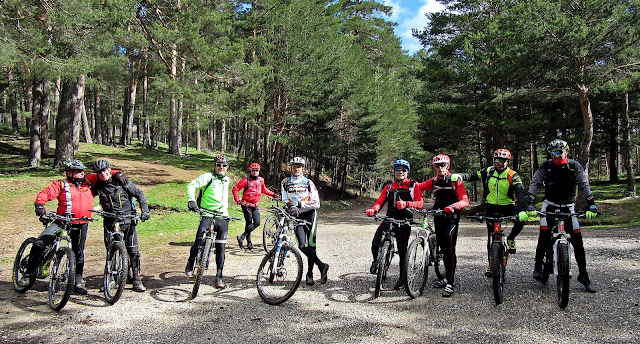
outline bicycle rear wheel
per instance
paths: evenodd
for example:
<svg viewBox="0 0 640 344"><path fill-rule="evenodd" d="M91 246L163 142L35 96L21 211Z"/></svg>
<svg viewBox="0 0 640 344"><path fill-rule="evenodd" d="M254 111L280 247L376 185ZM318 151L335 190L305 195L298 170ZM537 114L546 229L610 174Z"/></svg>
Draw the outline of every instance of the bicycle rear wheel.
<svg viewBox="0 0 640 344"><path fill-rule="evenodd" d="M75 277L75 257L73 251L67 247L60 247L55 253L50 273L49 294L49 304L52 309L57 311L63 308L69 299L74 287Z"/></svg>
<svg viewBox="0 0 640 344"><path fill-rule="evenodd" d="M438 279L441 280L445 278L446 276L443 261L443 256L440 250L439 246L436 242L433 246L431 252L432 255L431 260L433 264L434 270L434 271Z"/></svg>
<svg viewBox="0 0 640 344"><path fill-rule="evenodd" d="M110 246L107 256L103 277L103 286L105 299L109 304L113 304L118 301L121 296L124 289L128 273L128 262L129 258L124 243L120 241L114 241Z"/></svg>
<svg viewBox="0 0 640 344"><path fill-rule="evenodd" d="M28 260L31 249L36 239L35 237L30 237L25 240L21 245L16 255L14 262L12 274L13 284L13 288L18 292L24 293L32 286L35 281L36 277L32 276L28 281L22 281L24 275L27 271L28 264Z"/></svg>
<svg viewBox="0 0 640 344"><path fill-rule="evenodd" d="M403 276L405 290L412 299L422 294L428 277L428 269L430 253L429 248L423 237L417 237L409 245L405 259L405 276Z"/></svg>
<svg viewBox="0 0 640 344"><path fill-rule="evenodd" d="M301 255L297 248L287 243L283 243L279 252L276 252L278 247L274 247L263 259L258 269L256 285L259 295L263 301L269 304L274 305L280 304L286 301L295 293L301 282L303 270L303 264Z"/></svg>
<svg viewBox="0 0 640 344"><path fill-rule="evenodd" d="M567 306L569 299L569 284L570 280L569 267L569 250L567 242L559 242L557 248L558 265L557 284L557 298L560 308L564 308Z"/></svg>
<svg viewBox="0 0 640 344"><path fill-rule="evenodd" d="M554 244L549 244L551 245L550 247L545 254L543 261L542 272L542 276L540 281L542 284L546 284L550 275L553 273L554 266L553 257L553 252L552 245Z"/></svg>
<svg viewBox="0 0 640 344"><path fill-rule="evenodd" d="M505 268L503 259L505 253L505 249L501 242L494 241L491 247L490 255L491 259L491 269L493 286L493 290L494 298L496 305L500 305L503 301L504 295L504 284Z"/></svg>
<svg viewBox="0 0 640 344"><path fill-rule="evenodd" d="M191 299L193 299L197 296L201 282L203 277L203 273L207 268L212 242L213 241L212 237L207 236L203 241L203 245L201 245L193 267L194 282L191 295Z"/></svg>
<svg viewBox="0 0 640 344"><path fill-rule="evenodd" d="M278 238L278 218L274 215L267 217L264 225L262 234L263 240L263 247L265 252L269 253L273 247L277 244Z"/></svg>

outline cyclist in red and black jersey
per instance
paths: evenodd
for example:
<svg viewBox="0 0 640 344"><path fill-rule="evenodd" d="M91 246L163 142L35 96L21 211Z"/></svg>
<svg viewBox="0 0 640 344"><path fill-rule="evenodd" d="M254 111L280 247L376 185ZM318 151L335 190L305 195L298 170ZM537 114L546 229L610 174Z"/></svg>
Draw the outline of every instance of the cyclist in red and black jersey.
<svg viewBox="0 0 640 344"><path fill-rule="evenodd" d="M413 214L405 208L414 208L418 209L423 207L423 199L421 190L416 181L407 177L410 170L410 164L407 160L401 159L395 161L393 166L394 174L394 181L384 187L381 194L374 205L365 211L368 216L372 216L380 210L386 201L387 205L387 211L386 215L395 219L411 219ZM400 261L404 262L407 250L408 242L410 235L410 225L404 225L395 228L395 236L397 244ZM373 261L370 268L370 273L377 274L377 255L382 238L383 232L390 224L384 221L378 228L372 241L371 251L373 256ZM401 277L400 277L394 287L395 290L400 289L404 283ZM400 264L401 271L400 276L404 275L404 264Z"/></svg>
<svg viewBox="0 0 640 344"><path fill-rule="evenodd" d="M244 240L247 239L247 249L252 249L253 245L251 239L251 232L256 228L260 226L260 212L258 205L262 193L277 198L279 196L266 187L264 179L259 176L261 165L256 162L249 164L250 175L240 180L232 189L232 193L235 202L241 206L245 220L245 232L236 237L240 248L244 248ZM238 192L244 190L241 198Z"/></svg>
<svg viewBox="0 0 640 344"><path fill-rule="evenodd" d="M436 176L424 182L418 184L421 190L433 190L435 198L433 210L444 210L446 216L438 216L434 218L434 225L438 244L443 255L443 260L446 273L446 278L435 283L437 288L444 288L443 293L443 297L449 297L453 294L455 286L455 270L457 262L455 250L457 238L460 215L460 211L469 205L469 200L463 182L459 179L455 182L451 181L451 173L449 172L450 162L449 156L442 154L438 154L433 159L433 164L436 171Z"/></svg>

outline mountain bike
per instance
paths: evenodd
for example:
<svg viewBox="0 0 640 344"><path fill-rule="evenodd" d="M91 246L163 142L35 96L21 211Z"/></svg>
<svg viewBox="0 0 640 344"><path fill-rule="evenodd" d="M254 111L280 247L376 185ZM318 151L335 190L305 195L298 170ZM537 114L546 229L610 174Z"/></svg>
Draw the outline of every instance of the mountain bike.
<svg viewBox="0 0 640 344"><path fill-rule="evenodd" d="M277 225L277 241L271 249L264 257L258 269L256 285L259 294L262 300L268 304L275 305L285 302L295 293L301 282L303 271L303 264L301 255L297 247L297 241L295 238L295 228L300 225L311 226L313 223L294 217L285 211L278 214L283 218L283 223L287 225Z"/></svg>
<svg viewBox="0 0 640 344"><path fill-rule="evenodd" d="M112 229L107 232L108 236L106 246L108 246L103 277L103 287L105 299L109 304L113 304L118 301L125 287L129 272L130 260L124 240L124 234L121 229L121 223L127 220L136 221L140 216L136 214L125 214L121 211L117 213L111 213L103 211L91 209L90 211L95 213L105 218L109 218L114 220Z"/></svg>
<svg viewBox="0 0 640 344"><path fill-rule="evenodd" d="M565 221L571 221L573 216L580 217L584 217L586 213L561 213L559 209L553 212L537 212L539 216L552 217L556 219L556 223L552 230L552 239L549 246L546 249L543 264L543 273L541 281L545 285L551 273L556 275L557 293L557 301L561 309L568 305L569 297L569 289L571 273L571 255L570 234L565 231Z"/></svg>
<svg viewBox="0 0 640 344"><path fill-rule="evenodd" d="M399 227L403 225L412 225L412 219L396 219L385 216L383 217L376 214L372 216L374 220L388 223L389 225L383 229L383 235L378 252L377 259L377 272L374 293L374 299L380 296L382 290L390 290L392 286L387 279L387 273L396 252L394 227ZM403 264L404 262L399 263Z"/></svg>
<svg viewBox="0 0 640 344"><path fill-rule="evenodd" d="M497 217L476 215L465 216L468 218L477 220L481 222L485 221L490 224L493 224L493 231L489 238L489 263L491 270L493 293L496 305L500 305L504 299L504 295L506 268L507 262L510 256L509 250L504 233L503 223L507 221L516 221L518 216L507 216Z"/></svg>
<svg viewBox="0 0 640 344"><path fill-rule="evenodd" d="M405 290L411 298L415 298L423 293L428 277L428 266L433 265L435 273L438 279L443 279L445 276L444 268L442 262L442 255L439 250L437 243L435 231L429 218L431 216L436 216L444 214L443 210L424 210L410 209L413 213L421 214L423 218L421 225L416 231L416 236L409 245L405 259L405 276L403 276Z"/></svg>
<svg viewBox="0 0 640 344"><path fill-rule="evenodd" d="M42 255L42 262L37 268L34 275L24 282L24 275L27 271L29 254L36 240L33 236L24 241L17 252L13 267L12 277L14 290L23 293L31 288L36 279L44 279L49 277L48 300L49 306L54 310L59 311L66 305L74 288L75 282L75 255L72 249L72 244L68 234L72 221L96 221L87 217L75 218L72 213L62 217L54 212L48 212L46 215L39 217L45 228L52 222L56 221L60 227L54 234L54 240L44 248Z"/></svg>
<svg viewBox="0 0 640 344"><path fill-rule="evenodd" d="M280 199L270 197L270 199L276 202L276 205L273 205L267 210L272 213L266 220L263 229L262 238L263 236L263 247L265 252L269 253L277 243L279 239L279 235L281 228L289 226L288 219L288 212L281 206L279 204ZM293 238L290 238L292 243L297 244L297 239L294 235Z"/></svg>
<svg viewBox="0 0 640 344"><path fill-rule="evenodd" d="M240 220L240 218L231 217L222 215L220 212L212 211L203 208L199 208L199 213L201 216L205 215L209 215L213 216L213 220L211 224L204 234L203 240L198 248L198 252L194 261L193 269L194 283L191 295L191 299L194 299L197 295L203 276L204 271L208 269L214 246L214 242L216 235L215 226L216 220L228 220L226 221Z"/></svg>

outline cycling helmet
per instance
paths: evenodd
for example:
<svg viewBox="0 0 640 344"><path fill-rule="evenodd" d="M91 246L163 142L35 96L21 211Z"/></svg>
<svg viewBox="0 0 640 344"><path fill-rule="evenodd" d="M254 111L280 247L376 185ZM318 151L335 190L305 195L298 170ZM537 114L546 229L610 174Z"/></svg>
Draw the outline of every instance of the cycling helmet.
<svg viewBox="0 0 640 344"><path fill-rule="evenodd" d="M93 166L93 170L94 172L98 172L110 167L111 167L110 163L108 161L104 160L99 160L95 162Z"/></svg>
<svg viewBox="0 0 640 344"><path fill-rule="evenodd" d="M496 158L500 158L510 160L512 157L512 155L510 151L506 149L497 149L494 153L493 157Z"/></svg>
<svg viewBox="0 0 640 344"><path fill-rule="evenodd" d="M302 157L296 156L297 157L293 157L290 161L290 164L298 164L305 165L305 161Z"/></svg>
<svg viewBox="0 0 640 344"><path fill-rule="evenodd" d="M75 159L71 160L69 160L63 163L64 167L66 171L73 170L83 170L87 167L80 161Z"/></svg>
<svg viewBox="0 0 640 344"><path fill-rule="evenodd" d="M549 143L547 147L547 151L550 153L554 151L568 151L568 145L566 141L559 139L555 139Z"/></svg>
<svg viewBox="0 0 640 344"><path fill-rule="evenodd" d="M448 155L444 154L439 154L434 157L432 162L434 165L439 163L443 163L450 164L450 159Z"/></svg>
<svg viewBox="0 0 640 344"><path fill-rule="evenodd" d="M223 154L218 154L214 160L214 163L219 164L224 164L228 165L229 164L229 160L227 156Z"/></svg>
<svg viewBox="0 0 640 344"><path fill-rule="evenodd" d="M249 169L261 169L261 165L259 163L255 162L249 165Z"/></svg>
<svg viewBox="0 0 640 344"><path fill-rule="evenodd" d="M401 159L397 160L396 160L393 165L394 168L400 166L406 167L409 171L411 169L410 164L407 160Z"/></svg>

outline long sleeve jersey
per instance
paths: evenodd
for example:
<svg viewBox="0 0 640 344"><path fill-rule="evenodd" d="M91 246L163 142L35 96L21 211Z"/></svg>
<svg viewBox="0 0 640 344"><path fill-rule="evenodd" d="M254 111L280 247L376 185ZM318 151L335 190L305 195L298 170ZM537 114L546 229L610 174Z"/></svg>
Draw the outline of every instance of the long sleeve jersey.
<svg viewBox="0 0 640 344"><path fill-rule="evenodd" d="M320 201L318 191L315 185L312 181L301 175L297 177L293 176L285 178L281 181L281 193L282 201L286 204L289 200L293 200L297 201L298 205L302 212L308 211L314 209L318 209L320 206Z"/></svg>
<svg viewBox="0 0 640 344"><path fill-rule="evenodd" d="M434 190L435 201L433 209L443 209L446 207L450 206L457 210L461 210L469 205L469 199L462 180L455 182L451 182L451 174L449 171L446 176L437 176L418 184L421 190L429 191Z"/></svg>
<svg viewBox="0 0 640 344"><path fill-rule="evenodd" d="M225 216L228 216L228 201L230 180L228 176L219 176L214 173L209 172L201 175L190 182L187 186L187 200L197 202L196 198L196 194L199 189L202 193L199 207L212 211L216 211L221 213Z"/></svg>
<svg viewBox="0 0 640 344"><path fill-rule="evenodd" d="M528 203L531 207L535 204L536 196L538 189L544 185L545 191L544 199L557 204L574 204L576 197L576 187L582 192L586 199L588 205L596 204L589 183L588 178L581 164L575 160L569 159L566 163L557 165L551 160L544 161L535 173L530 185L528 192Z"/></svg>
<svg viewBox="0 0 640 344"><path fill-rule="evenodd" d="M258 177L254 179L250 176L242 179L232 188L232 194L235 202L238 203L242 200L246 202L248 206L257 206L263 193L269 196L273 196L275 193L267 188L265 182L263 178L258 176ZM241 198L239 195L239 190L244 190Z"/></svg>
<svg viewBox="0 0 640 344"><path fill-rule="evenodd" d="M396 181L385 185L378 199L372 207L376 212L380 210L386 201L387 204L387 216L398 219L407 219L412 217L412 213L406 209L397 209L397 201L408 201L407 208L411 208L420 209L424 206L423 197L419 184L412 179L405 179L399 183Z"/></svg>

